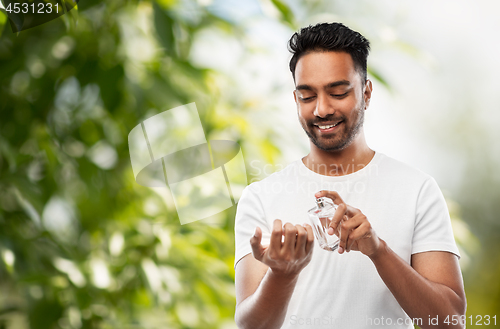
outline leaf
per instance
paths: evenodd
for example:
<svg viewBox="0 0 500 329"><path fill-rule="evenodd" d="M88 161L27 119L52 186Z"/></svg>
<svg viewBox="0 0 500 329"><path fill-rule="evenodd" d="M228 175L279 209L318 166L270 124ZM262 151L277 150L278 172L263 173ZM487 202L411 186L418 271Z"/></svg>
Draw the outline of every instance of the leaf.
<svg viewBox="0 0 500 329"><path fill-rule="evenodd" d="M9 12L8 11L7 15L9 19L11 26L13 32L18 32L22 30L23 29L24 21L24 15L22 12L16 13L13 10ZM12 6L12 5L17 2L9 0L4 0L6 9L8 5Z"/></svg>
<svg viewBox="0 0 500 329"><path fill-rule="evenodd" d="M369 67L367 70L368 71L367 73L372 76L375 80L379 82L386 87L388 91L392 92L393 90L391 86L388 82L378 70Z"/></svg>
<svg viewBox="0 0 500 329"><path fill-rule="evenodd" d="M271 0L274 6L278 9L282 16L282 19L293 29L297 29L297 28L294 15L292 11L287 4L280 0Z"/></svg>
<svg viewBox="0 0 500 329"><path fill-rule="evenodd" d="M0 9L0 36L2 35L3 29L8 18L7 13L2 9Z"/></svg>
<svg viewBox="0 0 500 329"><path fill-rule="evenodd" d="M174 22L172 18L168 15L164 9L159 6L156 2L153 2L154 21L154 25L161 44L164 48L167 54L172 57L176 57L175 48L175 38L173 30Z"/></svg>

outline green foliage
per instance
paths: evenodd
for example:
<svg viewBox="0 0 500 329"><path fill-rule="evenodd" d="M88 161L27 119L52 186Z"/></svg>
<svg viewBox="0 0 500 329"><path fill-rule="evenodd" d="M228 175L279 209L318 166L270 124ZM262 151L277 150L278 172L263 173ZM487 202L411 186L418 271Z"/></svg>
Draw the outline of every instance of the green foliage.
<svg viewBox="0 0 500 329"><path fill-rule="evenodd" d="M234 326L234 243L233 230L234 208L206 220L181 226L171 200L166 200L154 190L137 185L131 169L127 138L128 132L141 121L161 111L194 101L198 107L207 138L231 127L239 136L248 134L243 116L245 107L227 114L222 121L215 115L214 108L235 108L219 98L221 94L215 81L225 78L217 72L193 65L189 57L190 48L197 33L206 28L213 28L236 35L244 33L238 26L214 15L207 8L190 1L83 1L69 14L48 23L17 34L11 33L4 13L0 12L0 250L0 328L217 328Z"/></svg>

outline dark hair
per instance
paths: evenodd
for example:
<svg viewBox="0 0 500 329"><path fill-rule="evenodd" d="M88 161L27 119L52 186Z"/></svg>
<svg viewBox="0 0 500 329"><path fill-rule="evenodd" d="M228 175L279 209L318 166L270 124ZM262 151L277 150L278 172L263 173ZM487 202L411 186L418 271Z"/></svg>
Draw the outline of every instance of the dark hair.
<svg viewBox="0 0 500 329"><path fill-rule="evenodd" d="M301 56L313 51L330 51L345 52L351 55L356 69L360 74L365 82L367 78L367 59L370 48L370 44L368 40L358 32L352 30L346 26L340 23L320 23L313 26L308 26L293 34L288 43L288 49L293 55L289 64L292 75L295 81L295 71L296 65Z"/></svg>

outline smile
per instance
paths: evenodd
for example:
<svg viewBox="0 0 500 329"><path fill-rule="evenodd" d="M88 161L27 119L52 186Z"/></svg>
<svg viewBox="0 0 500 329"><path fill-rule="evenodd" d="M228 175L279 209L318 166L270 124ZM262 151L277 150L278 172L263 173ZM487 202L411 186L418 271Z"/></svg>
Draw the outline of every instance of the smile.
<svg viewBox="0 0 500 329"><path fill-rule="evenodd" d="M322 132L329 132L334 130L344 121L340 121L334 124L320 125L315 124L316 127Z"/></svg>

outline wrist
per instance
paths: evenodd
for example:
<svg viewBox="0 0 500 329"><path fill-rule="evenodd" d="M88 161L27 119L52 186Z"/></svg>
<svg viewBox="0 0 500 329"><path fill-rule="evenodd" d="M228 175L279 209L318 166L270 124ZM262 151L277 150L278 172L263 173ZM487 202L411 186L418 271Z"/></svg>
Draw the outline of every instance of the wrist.
<svg viewBox="0 0 500 329"><path fill-rule="evenodd" d="M386 255L387 255L389 247L388 247L386 242L383 240L379 238L379 245L377 249L371 254L368 257L374 262L382 258Z"/></svg>
<svg viewBox="0 0 500 329"><path fill-rule="evenodd" d="M287 273L282 271L276 270L275 270L270 267L268 271L268 275L269 275L271 279L275 279L282 283L288 283L293 284L297 281L299 273Z"/></svg>

